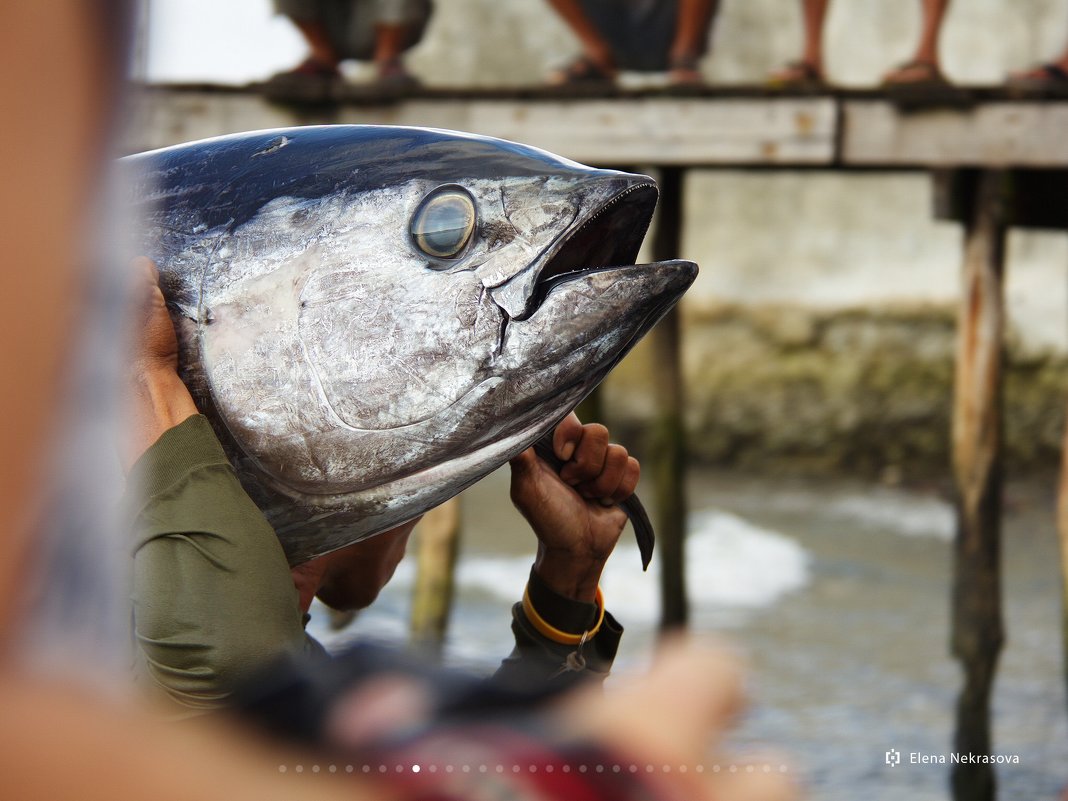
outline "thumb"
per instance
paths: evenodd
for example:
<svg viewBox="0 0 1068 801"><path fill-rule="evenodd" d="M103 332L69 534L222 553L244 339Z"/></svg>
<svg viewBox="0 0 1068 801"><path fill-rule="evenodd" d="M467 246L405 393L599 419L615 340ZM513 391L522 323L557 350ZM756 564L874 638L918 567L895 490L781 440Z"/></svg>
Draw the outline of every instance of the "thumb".
<svg viewBox="0 0 1068 801"><path fill-rule="evenodd" d="M511 470L513 482L530 473L537 465L537 455L532 447L525 450L511 459L509 463Z"/></svg>
<svg viewBox="0 0 1068 801"><path fill-rule="evenodd" d="M535 484L534 477L539 466L539 460L533 448L529 448L510 460L511 477L510 484L510 496L513 503L522 511L533 498L532 488Z"/></svg>

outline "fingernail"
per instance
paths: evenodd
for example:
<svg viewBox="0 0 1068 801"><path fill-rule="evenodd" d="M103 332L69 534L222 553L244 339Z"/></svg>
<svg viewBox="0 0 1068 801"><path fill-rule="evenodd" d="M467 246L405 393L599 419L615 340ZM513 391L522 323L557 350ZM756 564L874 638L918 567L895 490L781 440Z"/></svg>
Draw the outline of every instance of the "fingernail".
<svg viewBox="0 0 1068 801"><path fill-rule="evenodd" d="M560 456L565 461L570 460L574 453L577 445L572 441L566 441L562 447Z"/></svg>

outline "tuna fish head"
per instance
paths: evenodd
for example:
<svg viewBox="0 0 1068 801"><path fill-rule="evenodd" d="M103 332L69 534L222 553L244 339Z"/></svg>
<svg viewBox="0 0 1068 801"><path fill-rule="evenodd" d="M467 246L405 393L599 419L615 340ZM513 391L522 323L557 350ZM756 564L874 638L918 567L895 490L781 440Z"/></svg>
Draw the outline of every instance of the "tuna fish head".
<svg viewBox="0 0 1068 801"><path fill-rule="evenodd" d="M247 488L275 525L292 562L298 562L396 526L452 496L530 445L584 398L694 280L697 267L688 261L633 265L658 196L649 177L585 167L530 147L456 132L369 126L328 126L246 134L164 149L128 159L148 223L143 248L160 264L163 286L179 316L185 375L199 404L212 417Z"/></svg>

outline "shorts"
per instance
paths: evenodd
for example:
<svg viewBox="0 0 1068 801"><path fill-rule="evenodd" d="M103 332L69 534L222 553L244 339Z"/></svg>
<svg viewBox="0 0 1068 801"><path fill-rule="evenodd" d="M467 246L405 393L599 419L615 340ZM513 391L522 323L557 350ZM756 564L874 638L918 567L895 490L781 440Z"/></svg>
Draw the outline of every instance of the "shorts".
<svg viewBox="0 0 1068 801"><path fill-rule="evenodd" d="M402 48L406 50L421 41L433 9L432 0L274 0L275 11L295 20L322 24L339 59L372 60L375 51L376 25L407 25L410 33Z"/></svg>
<svg viewBox="0 0 1068 801"><path fill-rule="evenodd" d="M617 66L622 70L644 72L660 72L670 68L670 51L675 36L678 0L579 0L579 4L589 20L610 46ZM694 56L702 57L708 48L703 48Z"/></svg>

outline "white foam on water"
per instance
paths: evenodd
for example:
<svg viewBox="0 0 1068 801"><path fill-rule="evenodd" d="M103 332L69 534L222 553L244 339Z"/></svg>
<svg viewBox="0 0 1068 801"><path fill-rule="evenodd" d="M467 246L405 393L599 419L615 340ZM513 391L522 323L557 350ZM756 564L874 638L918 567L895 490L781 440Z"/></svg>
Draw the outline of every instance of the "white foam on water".
<svg viewBox="0 0 1068 801"><path fill-rule="evenodd" d="M929 536L944 540L952 539L955 528L955 516L953 506L942 499L895 490L881 489L874 492L846 496L835 500L828 506L827 513L860 523L891 530L905 536Z"/></svg>
<svg viewBox="0 0 1068 801"><path fill-rule="evenodd" d="M688 597L694 611L755 610L773 605L785 595L804 586L809 580L808 558L804 550L796 541L781 533L758 526L736 515L718 509L692 514L686 544L686 576ZM642 574L637 547L629 544L617 549L603 577L602 586L615 614L628 620L645 621L657 619L659 612L659 583L656 575Z"/></svg>
<svg viewBox="0 0 1068 801"><path fill-rule="evenodd" d="M738 516L717 510L692 514L687 542L686 566L689 596L693 606L752 609L762 608L777 602L782 595L804 586L808 579L807 558L803 548L788 536L758 526ZM659 609L659 586L656 575L657 559L649 573L643 573L636 544L621 542L604 573L602 587L614 612L629 619L655 619ZM474 556L461 561L456 579L464 591L507 601L516 600L530 570L531 558L525 555L514 557Z"/></svg>
<svg viewBox="0 0 1068 801"><path fill-rule="evenodd" d="M809 580L808 558L802 546L786 535L756 525L736 515L716 510L692 514L686 548L687 591L694 614L728 625L743 622L746 613L772 606L787 594L803 587ZM471 554L461 557L457 571L458 601L450 625L448 652L451 661L485 664L490 653L495 661L511 651L510 607L520 599L532 562L532 555L506 556ZM657 558L647 574L642 571L637 546L625 541L615 551L601 579L607 606L625 625L654 626L660 610ZM317 604L308 631L332 649L368 633L402 643L407 639L409 600L415 574L415 559L405 559L378 600L345 633L330 632Z"/></svg>
<svg viewBox="0 0 1068 801"><path fill-rule="evenodd" d="M796 511L807 515L816 514L832 519L853 524L860 530L891 533L914 537L931 537L942 540L951 540L955 530L955 513L952 505L941 498L909 491L884 487L870 487L860 491L845 491L821 498L815 503L813 493L785 491L769 494L769 506L779 511Z"/></svg>

